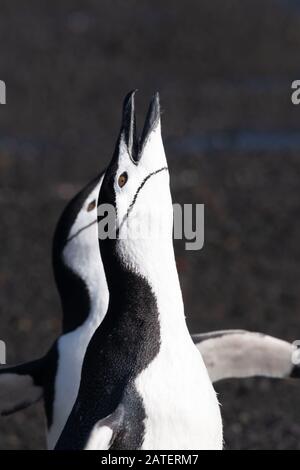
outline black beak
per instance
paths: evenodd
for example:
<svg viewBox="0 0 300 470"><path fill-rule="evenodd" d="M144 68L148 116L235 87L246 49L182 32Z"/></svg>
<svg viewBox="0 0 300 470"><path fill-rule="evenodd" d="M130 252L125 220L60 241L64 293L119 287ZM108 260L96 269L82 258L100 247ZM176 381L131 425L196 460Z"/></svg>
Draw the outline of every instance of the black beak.
<svg viewBox="0 0 300 470"><path fill-rule="evenodd" d="M156 92L151 101L150 104L147 114L145 122L140 141L140 151L139 153L141 154L144 146L151 132L154 130L158 123L160 119L160 101L159 94L160 93Z"/></svg>
<svg viewBox="0 0 300 470"><path fill-rule="evenodd" d="M136 132L135 102L135 94L137 90L133 90L125 97L123 105L123 112L121 133L124 135L125 142L127 146L130 155L132 159L136 162L138 161L138 152L139 148L137 135Z"/></svg>

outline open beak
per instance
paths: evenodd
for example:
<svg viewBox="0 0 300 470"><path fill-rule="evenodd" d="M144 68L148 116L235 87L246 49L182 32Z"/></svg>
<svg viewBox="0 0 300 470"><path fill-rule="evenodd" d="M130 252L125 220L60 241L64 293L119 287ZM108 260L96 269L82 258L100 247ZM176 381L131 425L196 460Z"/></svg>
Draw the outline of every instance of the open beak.
<svg viewBox="0 0 300 470"><path fill-rule="evenodd" d="M133 90L124 98L121 133L128 150L129 155L135 164L138 164L142 154L145 145L150 135L159 123L160 117L160 107L159 92L155 93L150 103L140 140L137 136L135 110L135 94L137 90Z"/></svg>

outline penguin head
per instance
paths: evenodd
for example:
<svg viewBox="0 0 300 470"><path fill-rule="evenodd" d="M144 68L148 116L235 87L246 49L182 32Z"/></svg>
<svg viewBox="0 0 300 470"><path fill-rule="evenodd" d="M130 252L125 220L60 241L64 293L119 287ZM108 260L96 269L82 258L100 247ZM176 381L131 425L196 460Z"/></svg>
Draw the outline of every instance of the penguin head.
<svg viewBox="0 0 300 470"><path fill-rule="evenodd" d="M53 255L54 259L58 258L62 260L68 251L72 250L76 251L77 256L72 259L67 256L68 260L65 260L69 267L77 271L77 264L80 258L91 250L96 246L95 237L97 237L97 229L96 225L97 219L97 201L102 179L102 174L94 179L86 186L68 203L61 216L57 225L54 236L53 249Z"/></svg>
<svg viewBox="0 0 300 470"><path fill-rule="evenodd" d="M61 215L54 234L52 255L54 274L58 290L61 298L64 315L63 319L64 331L73 329L82 324L89 314L93 300L99 298L96 294L97 288L103 284L102 292L104 299L106 290L104 272L99 253L97 223L97 200L103 176L102 174L94 179L75 196L68 204Z"/></svg>
<svg viewBox="0 0 300 470"><path fill-rule="evenodd" d="M121 128L113 157L107 169L100 192L99 204L111 204L115 209L117 238L123 238L125 230L128 237L128 225L143 237L143 229L145 236L149 235L148 229L162 225L172 230L173 213L169 185L169 173L161 133L161 127L159 93L155 94L151 101L140 140L136 133L135 106L135 92L133 91L126 96L124 102ZM138 228L136 222L140 225Z"/></svg>
<svg viewBox="0 0 300 470"><path fill-rule="evenodd" d="M97 228L95 227L97 219L97 202L102 179L98 177L91 182L71 201L62 217L66 223L68 232L65 242L64 250L67 247L76 245L76 250L83 251L92 247L90 246L96 244L92 242L97 234Z"/></svg>

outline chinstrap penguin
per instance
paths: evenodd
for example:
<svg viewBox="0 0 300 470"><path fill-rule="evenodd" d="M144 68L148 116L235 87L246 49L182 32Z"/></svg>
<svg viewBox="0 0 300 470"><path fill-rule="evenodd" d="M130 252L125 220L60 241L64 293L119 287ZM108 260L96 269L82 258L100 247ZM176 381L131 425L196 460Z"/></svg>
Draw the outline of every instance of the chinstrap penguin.
<svg viewBox="0 0 300 470"><path fill-rule="evenodd" d="M155 95L150 105L141 138L137 139L135 127L134 91L125 98L122 123L114 154L103 180L99 198L101 204L111 204L115 207L117 238L98 239L109 291L109 304L106 316L89 343L83 365L79 393L71 414L56 447L58 449L222 449L223 441L221 414L218 401L201 355L194 344L187 329L181 292L176 266L172 239L173 211L169 183L169 174L161 134L159 95ZM129 227L131 223L147 224L150 217L152 226L157 224L161 227L156 236L133 236Z"/></svg>
<svg viewBox="0 0 300 470"><path fill-rule="evenodd" d="M78 392L82 363L86 348L93 333L102 320L106 312L108 303L108 292L97 241L98 234L96 208L99 191L103 174L93 180L71 200L65 209L59 221L54 235L53 248L53 266L56 283L61 299L63 314L62 334L43 358L13 367L0 369L0 414L7 415L24 408L43 398L47 420L47 445L49 449L53 448L71 411ZM95 239L97 243L90 243Z"/></svg>

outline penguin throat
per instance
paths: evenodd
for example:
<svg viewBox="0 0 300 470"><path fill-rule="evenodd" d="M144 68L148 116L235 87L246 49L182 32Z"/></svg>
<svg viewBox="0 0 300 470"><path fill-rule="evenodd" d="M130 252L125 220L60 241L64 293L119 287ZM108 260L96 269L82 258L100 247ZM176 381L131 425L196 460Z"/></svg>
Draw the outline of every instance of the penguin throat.
<svg viewBox="0 0 300 470"><path fill-rule="evenodd" d="M138 326L141 322L149 322L152 315L161 339L165 337L165 332L173 332L174 341L181 332L186 332L186 327L182 297L175 261L172 239L149 246L149 241L136 240L132 243L127 240L109 240L100 243L102 259L105 269L110 299L109 304L108 315L112 313L116 315L115 320L119 321L120 316L128 317L128 311L136 312L136 316L130 319L137 324L136 333L139 337ZM133 332L129 331L130 339L136 341Z"/></svg>
<svg viewBox="0 0 300 470"><path fill-rule="evenodd" d="M164 316L167 321L174 322L175 319L184 319L184 315L182 297L178 276L175 259L172 238L164 238L155 242L151 240L118 240L117 254L121 262L127 269L137 273L147 281L156 299L161 321Z"/></svg>

